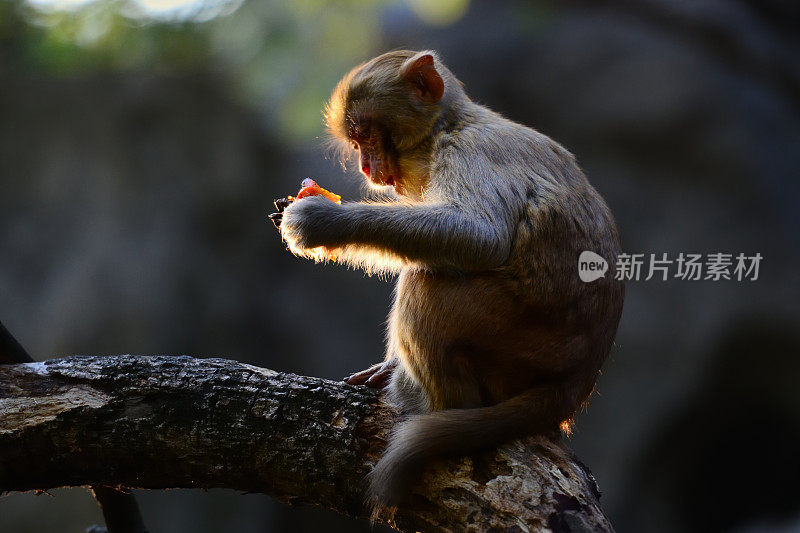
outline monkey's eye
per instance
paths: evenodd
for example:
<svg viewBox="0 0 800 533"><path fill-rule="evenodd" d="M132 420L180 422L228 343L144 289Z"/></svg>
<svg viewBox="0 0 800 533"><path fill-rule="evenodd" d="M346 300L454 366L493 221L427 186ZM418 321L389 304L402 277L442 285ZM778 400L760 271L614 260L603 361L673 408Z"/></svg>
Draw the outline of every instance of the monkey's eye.
<svg viewBox="0 0 800 533"><path fill-rule="evenodd" d="M353 150L359 150L360 148L358 142L354 141L351 141L351 146Z"/></svg>
<svg viewBox="0 0 800 533"><path fill-rule="evenodd" d="M369 139L371 135L372 130L370 122L364 121L356 124L351 136L354 141L360 143L365 141Z"/></svg>

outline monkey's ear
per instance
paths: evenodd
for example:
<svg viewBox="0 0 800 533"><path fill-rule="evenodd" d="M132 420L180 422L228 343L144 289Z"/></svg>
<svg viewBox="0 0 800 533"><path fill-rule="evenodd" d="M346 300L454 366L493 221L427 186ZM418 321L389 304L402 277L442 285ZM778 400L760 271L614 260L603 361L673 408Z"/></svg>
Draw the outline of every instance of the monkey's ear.
<svg viewBox="0 0 800 533"><path fill-rule="evenodd" d="M434 65L434 57L430 54L426 54L411 59L408 65L403 68L402 78L409 83L416 94L423 102L430 104L434 104L440 101L443 95L444 89L444 83L440 75Z"/></svg>

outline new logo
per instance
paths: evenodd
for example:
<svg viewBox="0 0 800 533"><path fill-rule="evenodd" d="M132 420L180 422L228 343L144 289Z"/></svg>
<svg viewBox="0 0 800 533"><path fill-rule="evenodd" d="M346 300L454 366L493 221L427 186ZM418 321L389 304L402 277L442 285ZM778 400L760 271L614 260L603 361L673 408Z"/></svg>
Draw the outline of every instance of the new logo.
<svg viewBox="0 0 800 533"><path fill-rule="evenodd" d="M584 282L591 282L605 276L608 269L608 263L602 256L590 251L583 251L578 258L578 271L580 279Z"/></svg>

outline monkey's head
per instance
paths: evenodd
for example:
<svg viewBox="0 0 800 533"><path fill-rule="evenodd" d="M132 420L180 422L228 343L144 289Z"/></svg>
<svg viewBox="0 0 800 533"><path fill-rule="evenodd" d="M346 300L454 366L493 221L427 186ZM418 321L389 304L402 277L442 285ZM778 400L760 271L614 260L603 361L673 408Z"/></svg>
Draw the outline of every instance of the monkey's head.
<svg viewBox="0 0 800 533"><path fill-rule="evenodd" d="M431 146L430 140L432 129L445 110L446 102L464 93L458 81L441 63L435 53L429 51L417 52L403 50L385 53L353 69L337 85L325 110L327 126L333 138L358 154L360 171L374 187L392 186L398 194L418 199L429 179L428 163Z"/></svg>

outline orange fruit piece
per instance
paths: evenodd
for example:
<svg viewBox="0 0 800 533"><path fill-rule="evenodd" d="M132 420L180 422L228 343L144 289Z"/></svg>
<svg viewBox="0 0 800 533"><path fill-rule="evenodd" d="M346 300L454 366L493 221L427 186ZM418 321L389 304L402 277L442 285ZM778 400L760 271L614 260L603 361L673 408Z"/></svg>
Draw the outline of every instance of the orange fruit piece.
<svg viewBox="0 0 800 533"><path fill-rule="evenodd" d="M331 192L319 186L314 180L308 178L303 180L301 185L301 189L298 193L295 199L298 200L310 196L315 196L320 195L338 204L341 204L341 196Z"/></svg>

